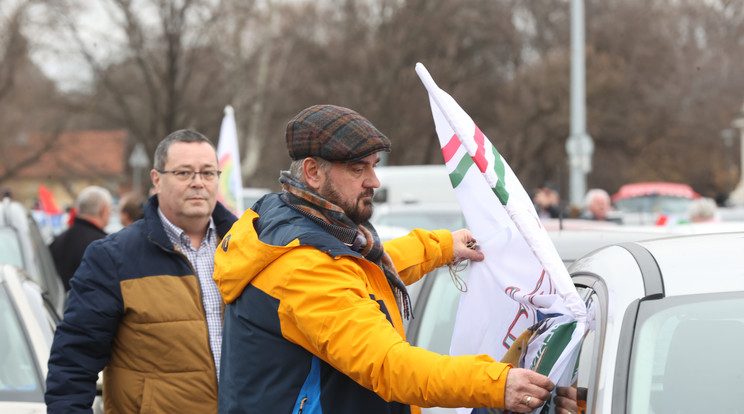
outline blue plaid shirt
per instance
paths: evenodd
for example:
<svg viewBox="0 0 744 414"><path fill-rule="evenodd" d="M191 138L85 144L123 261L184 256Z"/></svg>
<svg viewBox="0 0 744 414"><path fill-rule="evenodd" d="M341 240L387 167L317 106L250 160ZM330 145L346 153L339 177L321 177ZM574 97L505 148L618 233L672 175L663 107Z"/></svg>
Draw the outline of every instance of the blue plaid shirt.
<svg viewBox="0 0 744 414"><path fill-rule="evenodd" d="M206 233L198 249L194 249L191 244L190 239L183 230L176 226L168 220L158 207L158 213L163 223L167 235L174 246L186 256L196 271L201 288L203 307L205 311L209 336L210 344L215 364L218 382L219 380L223 328L222 311L222 298L218 288L213 278L214 266L214 257L217 246L216 228L211 217Z"/></svg>

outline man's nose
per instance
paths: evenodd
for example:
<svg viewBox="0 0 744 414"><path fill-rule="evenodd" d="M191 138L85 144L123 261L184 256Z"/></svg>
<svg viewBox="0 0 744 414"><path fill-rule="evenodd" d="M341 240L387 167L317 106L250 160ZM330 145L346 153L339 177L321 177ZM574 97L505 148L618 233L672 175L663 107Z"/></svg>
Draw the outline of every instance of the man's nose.
<svg viewBox="0 0 744 414"><path fill-rule="evenodd" d="M367 188L379 188L380 186L380 182L376 175L376 174L373 169L367 178L364 183Z"/></svg>
<svg viewBox="0 0 744 414"><path fill-rule="evenodd" d="M193 173L190 183L190 185L195 186L193 185L203 186L206 182L203 176L199 173L195 173L194 175Z"/></svg>

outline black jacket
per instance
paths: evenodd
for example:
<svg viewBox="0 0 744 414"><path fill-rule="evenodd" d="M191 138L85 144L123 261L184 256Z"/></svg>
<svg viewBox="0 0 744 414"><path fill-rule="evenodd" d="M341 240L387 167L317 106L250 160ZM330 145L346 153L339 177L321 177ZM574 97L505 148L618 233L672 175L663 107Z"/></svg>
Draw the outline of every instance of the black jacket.
<svg viewBox="0 0 744 414"><path fill-rule="evenodd" d="M89 244L96 240L103 238L107 235L103 230L83 218L75 217L72 226L64 232L59 235L49 246L57 271L64 284L66 291L70 291L70 286L69 282L81 262L84 253Z"/></svg>

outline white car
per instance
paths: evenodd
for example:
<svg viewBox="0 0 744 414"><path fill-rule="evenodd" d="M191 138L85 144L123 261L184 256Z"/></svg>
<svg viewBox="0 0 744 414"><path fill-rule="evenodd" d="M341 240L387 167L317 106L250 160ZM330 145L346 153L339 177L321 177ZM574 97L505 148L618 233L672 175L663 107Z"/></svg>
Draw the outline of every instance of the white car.
<svg viewBox="0 0 744 414"><path fill-rule="evenodd" d="M583 257L569 267L574 283L582 296L595 306L596 326L585 338L579 363L579 386L588 389L587 413L744 413L738 394L744 387L744 355L741 351L744 340L744 247L744 233L722 233L670 238L610 246Z"/></svg>
<svg viewBox="0 0 744 414"><path fill-rule="evenodd" d="M49 303L44 300L41 290L25 271L8 264L0 264L0 333L0 398L0 412L9 414L14 413L45 413L44 394L48 359L54 331L58 320Z"/></svg>
<svg viewBox="0 0 744 414"><path fill-rule="evenodd" d="M38 226L29 211L22 204L5 197L0 203L0 263L7 263L15 265L25 270L31 278L35 282L41 287L43 296L53 305L56 314L62 315L66 301L66 294L62 280L58 275L50 252Z"/></svg>
<svg viewBox="0 0 744 414"><path fill-rule="evenodd" d="M630 234L607 230L564 233L562 238L552 238L559 253L569 265L569 272L580 295L593 306L593 329L586 335L579 362L578 388L587 389L586 413L728 413L744 412L737 399L737 390L744 389L744 354L740 349L744 341L744 252L744 234L740 232L659 238L640 242L624 241L661 235L653 233ZM419 288L413 322L408 326L407 335L412 344L448 355L459 295L445 268L426 277ZM580 258L570 257L593 245L602 247ZM428 408L423 413L454 413L454 409ZM728 399L716 396L731 395Z"/></svg>

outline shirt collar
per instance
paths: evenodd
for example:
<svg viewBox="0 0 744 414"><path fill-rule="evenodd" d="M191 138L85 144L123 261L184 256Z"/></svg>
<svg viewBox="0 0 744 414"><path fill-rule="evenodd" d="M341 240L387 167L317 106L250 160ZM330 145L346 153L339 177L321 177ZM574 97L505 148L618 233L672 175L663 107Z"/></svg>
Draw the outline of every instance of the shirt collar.
<svg viewBox="0 0 744 414"><path fill-rule="evenodd" d="M158 214L164 225L164 229L168 237L172 243L185 246L190 246L190 239L184 230L174 224L169 220L167 218L160 208L158 206ZM209 223L206 231L204 240L207 240L215 234L216 228L213 218L210 215Z"/></svg>

